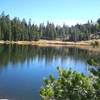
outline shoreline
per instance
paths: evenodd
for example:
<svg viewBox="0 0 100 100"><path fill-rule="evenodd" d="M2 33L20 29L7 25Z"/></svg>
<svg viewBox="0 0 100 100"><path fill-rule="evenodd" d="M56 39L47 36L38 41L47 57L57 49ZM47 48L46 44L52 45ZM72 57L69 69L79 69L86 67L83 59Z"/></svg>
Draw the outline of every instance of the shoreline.
<svg viewBox="0 0 100 100"><path fill-rule="evenodd" d="M74 47L87 50L92 51L100 52L100 47L98 48L92 48L94 47L90 46L91 42L96 41L100 44L100 39L96 40L92 40L84 41L73 42L65 41L61 41L47 40L31 41L2 41L4 40L0 41L0 44L11 44L24 45L32 45L46 47Z"/></svg>
<svg viewBox="0 0 100 100"><path fill-rule="evenodd" d="M12 44L25 45L48 45L46 44L51 45L82 45L89 46L91 42L96 41L100 43L100 39L96 40L92 40L82 41L73 42L72 40L71 42L67 41L63 41L51 40L45 40L31 41L6 41L2 40L1 39L0 44Z"/></svg>

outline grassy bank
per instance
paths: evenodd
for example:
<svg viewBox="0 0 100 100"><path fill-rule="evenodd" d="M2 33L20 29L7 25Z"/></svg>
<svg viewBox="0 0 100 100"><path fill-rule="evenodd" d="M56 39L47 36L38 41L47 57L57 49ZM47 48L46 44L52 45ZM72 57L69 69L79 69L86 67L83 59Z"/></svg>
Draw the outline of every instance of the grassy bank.
<svg viewBox="0 0 100 100"><path fill-rule="evenodd" d="M68 42L64 41L61 41L47 40L31 41L0 41L0 44L11 44L24 45L32 45L43 46L47 47L45 46L58 47L64 47L62 46L66 47L64 46L71 47L75 47L88 50L91 51L99 51L100 53L100 47L98 48L94 48L90 45L93 41L97 41L100 45L100 39L96 40L92 40L84 41L73 42L70 42L66 41Z"/></svg>
<svg viewBox="0 0 100 100"><path fill-rule="evenodd" d="M91 42L96 41L100 43L100 39L98 40L94 40L82 41L74 42L70 42L66 41L68 42L64 41L58 41L50 40L46 40L32 41L0 41L0 44L13 44L26 45L82 45L87 46L91 44Z"/></svg>

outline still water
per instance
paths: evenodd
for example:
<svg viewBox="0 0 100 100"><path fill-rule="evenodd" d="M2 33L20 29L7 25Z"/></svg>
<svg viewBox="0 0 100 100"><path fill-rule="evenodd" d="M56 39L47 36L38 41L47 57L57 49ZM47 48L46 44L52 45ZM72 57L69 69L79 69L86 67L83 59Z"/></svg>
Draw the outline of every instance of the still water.
<svg viewBox="0 0 100 100"><path fill-rule="evenodd" d="M74 70L79 71L77 72L82 72L87 75L89 74L88 69L90 67L92 67L87 64L87 60L91 58L91 57L95 57L97 58L100 53L94 52L89 52L89 51L76 48L62 47L45 47L31 46L27 46L9 45L0 45L0 99L4 99L8 98L10 100L41 100L40 96L39 95L39 89L42 84L43 86L43 77L47 77L50 73L54 74L55 77L57 77L57 74L56 67L59 66L63 67L67 69L70 67Z"/></svg>

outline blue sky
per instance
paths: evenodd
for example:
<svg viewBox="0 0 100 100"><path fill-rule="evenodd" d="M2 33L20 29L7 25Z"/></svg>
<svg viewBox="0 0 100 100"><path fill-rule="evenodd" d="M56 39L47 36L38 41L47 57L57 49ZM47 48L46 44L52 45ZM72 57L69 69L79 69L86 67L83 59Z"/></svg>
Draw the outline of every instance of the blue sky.
<svg viewBox="0 0 100 100"><path fill-rule="evenodd" d="M19 17L20 19L24 18L28 20L30 18L31 18L33 22L37 23L51 21L49 22L54 22L56 24L60 24L64 23L70 25L70 24L83 23L88 22L86 21L91 20L96 21L100 16L100 0L1 0L0 3L0 14L3 10L5 13L6 14L8 14L12 17L10 18Z"/></svg>

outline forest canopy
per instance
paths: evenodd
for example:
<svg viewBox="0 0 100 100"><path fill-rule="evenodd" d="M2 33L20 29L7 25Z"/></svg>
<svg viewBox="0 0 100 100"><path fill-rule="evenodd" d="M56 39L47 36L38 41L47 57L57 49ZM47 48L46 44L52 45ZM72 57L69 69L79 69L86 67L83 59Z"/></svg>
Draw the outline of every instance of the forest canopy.
<svg viewBox="0 0 100 100"><path fill-rule="evenodd" d="M97 20L97 22L88 21L86 24L78 24L74 26L68 27L70 26L65 25L61 26L59 25L55 26L54 23L47 22L47 25L44 25L44 23L40 23L39 25L33 24L31 21L31 19L27 22L25 19L21 20L20 19L16 17L12 19L11 19L9 15L5 15L5 14L3 11L2 14L0 16L0 40L18 41L36 41L41 39L50 40L73 41L89 40L92 39L100 39L100 19Z"/></svg>

